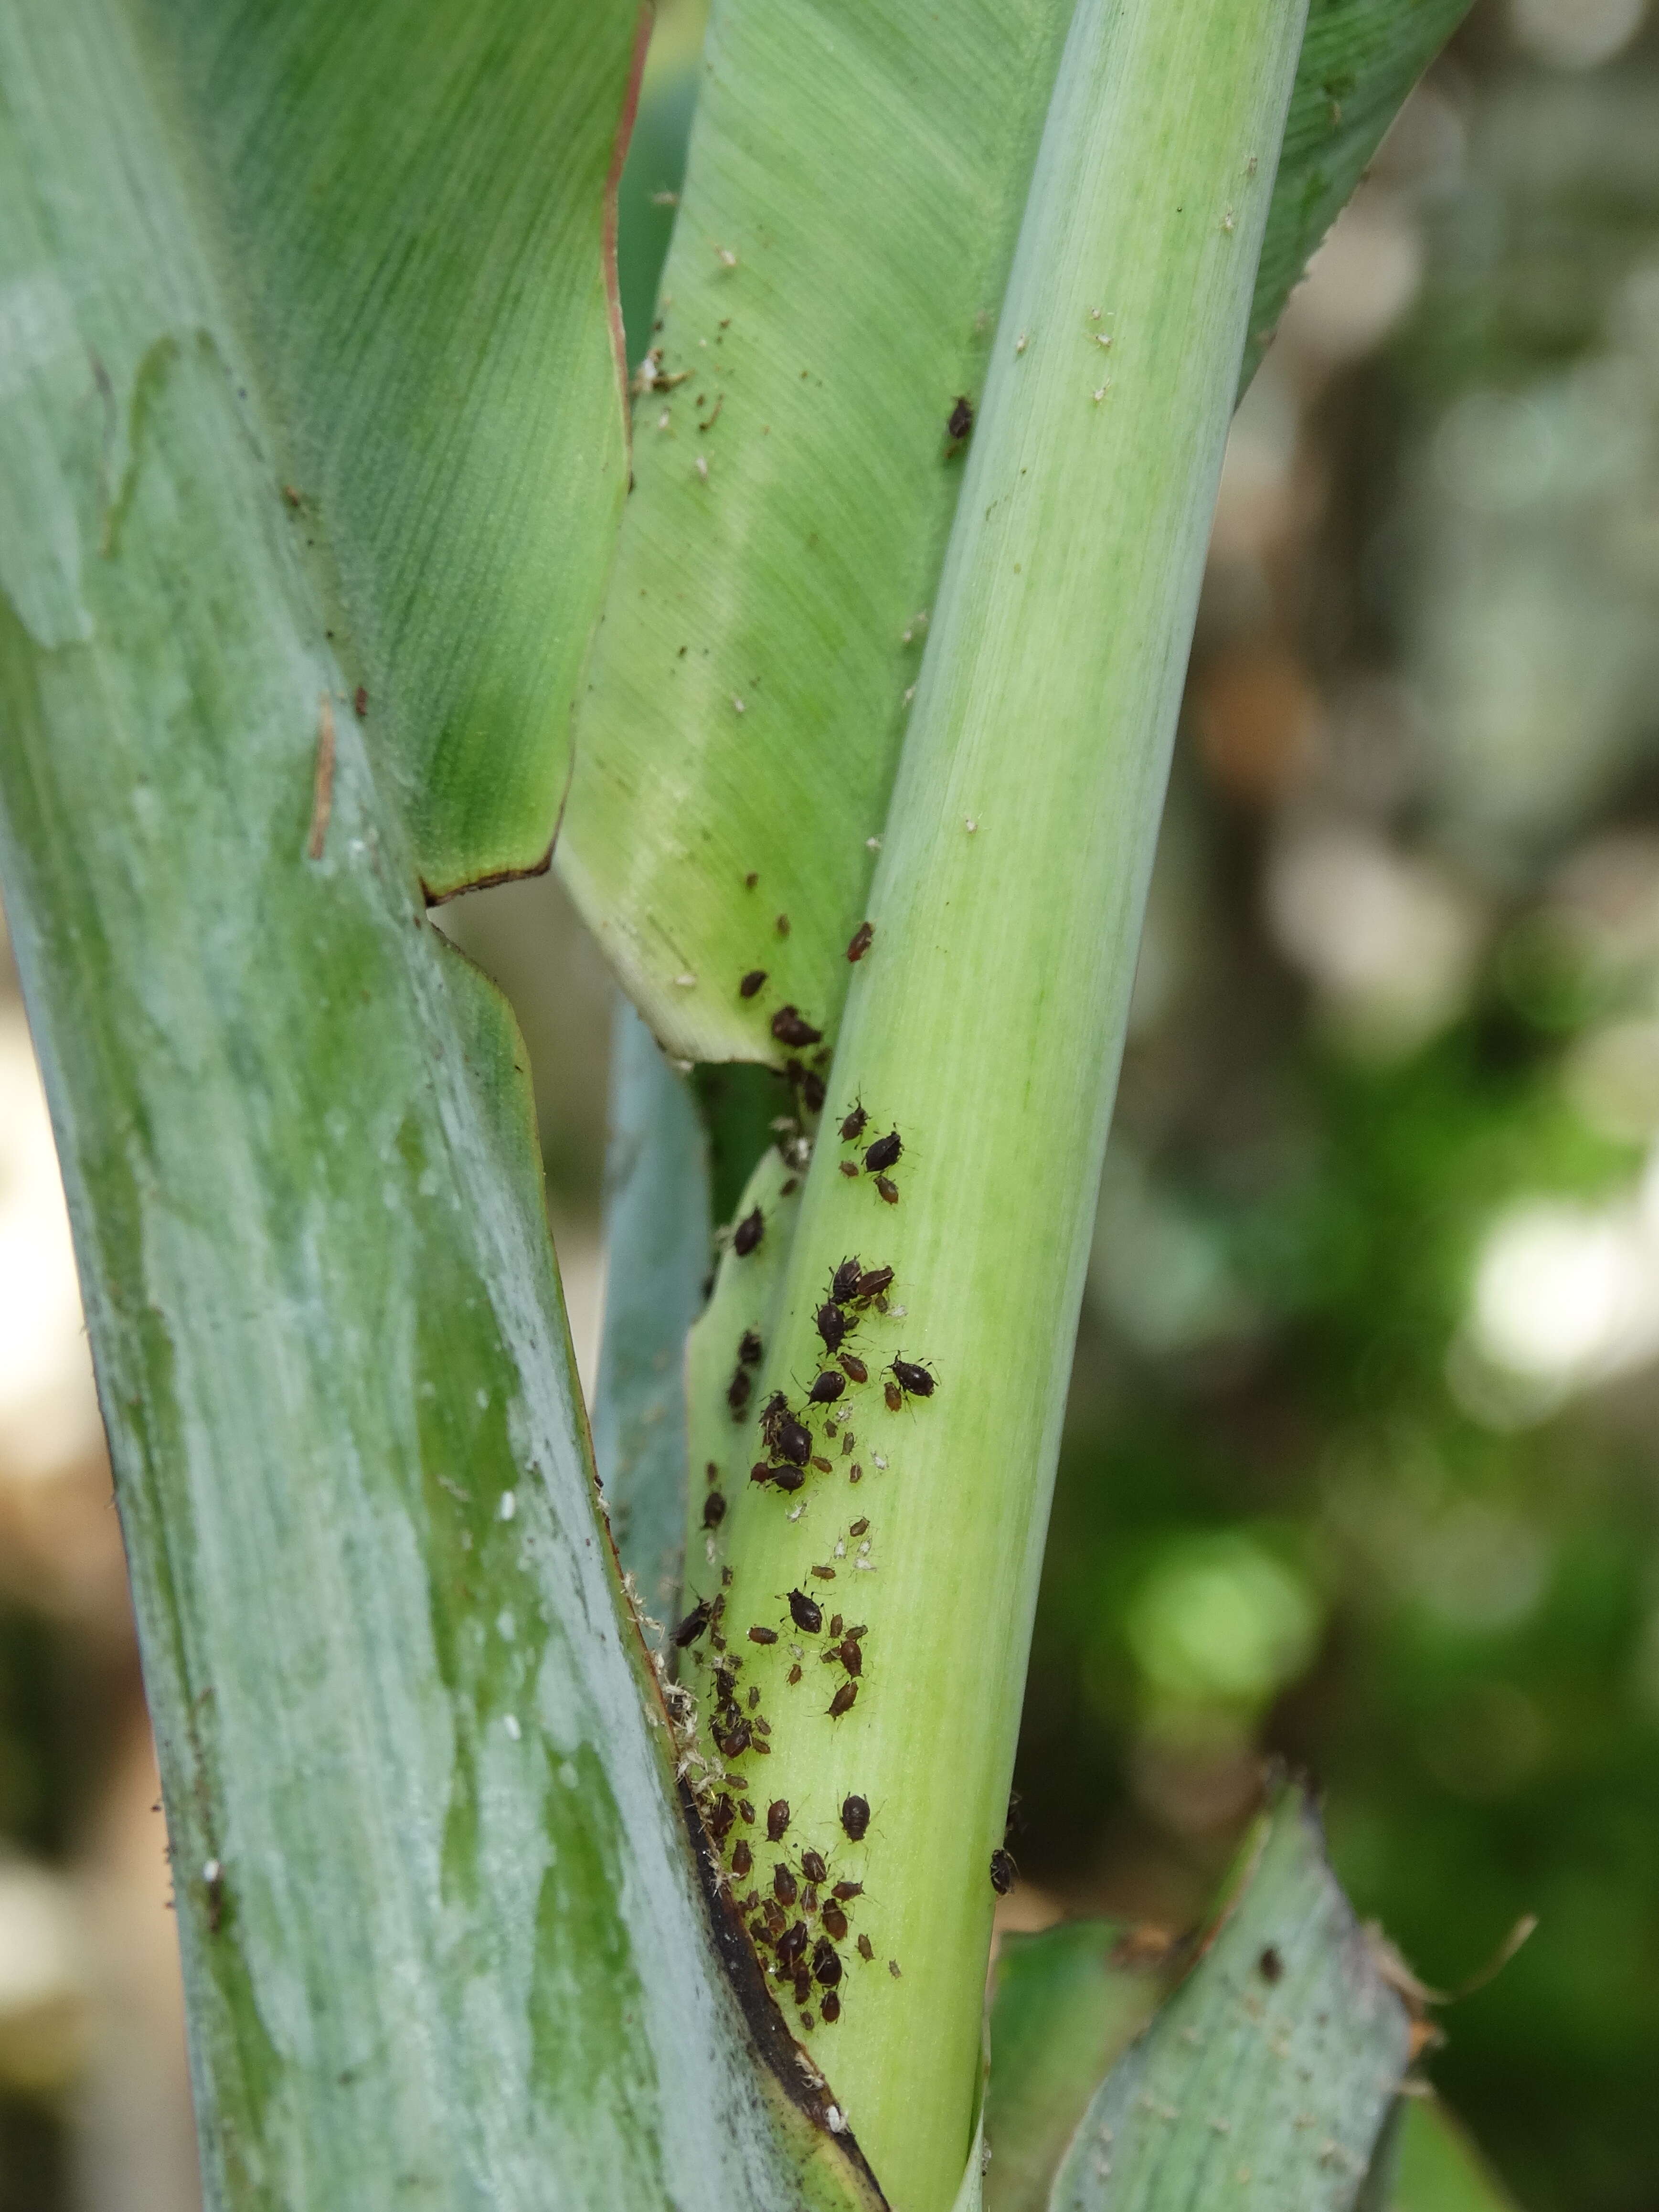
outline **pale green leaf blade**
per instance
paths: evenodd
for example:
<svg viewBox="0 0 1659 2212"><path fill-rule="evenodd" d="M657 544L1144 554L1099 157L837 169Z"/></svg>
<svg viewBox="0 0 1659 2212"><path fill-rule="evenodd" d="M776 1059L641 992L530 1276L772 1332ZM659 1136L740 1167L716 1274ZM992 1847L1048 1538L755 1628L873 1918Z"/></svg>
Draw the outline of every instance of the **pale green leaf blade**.
<svg viewBox="0 0 1659 2212"><path fill-rule="evenodd" d="M757 2066L753 2032L792 2058L775 2022L721 1972L676 1800L665 1723L597 1519L516 1033L501 1001L428 927L398 812L377 784L271 470L265 407L197 224L168 95L128 11L103 0L0 16L0 325L7 342L0 415L0 867L64 1167L167 1794L207 2204L239 2209L428 2203L468 2212L874 2202L827 2118L822 2083Z"/></svg>
<svg viewBox="0 0 1659 2212"><path fill-rule="evenodd" d="M1514 2200L1485 2160L1467 2132L1438 2098L1430 2094L1405 2098L1395 2132L1393 2183L1386 2201L1389 2212L1515 2212Z"/></svg>
<svg viewBox="0 0 1659 2212"><path fill-rule="evenodd" d="M606 1272L604 1323L592 1421L595 1456L621 1562L635 1576L644 1607L652 1613L672 1611L679 1589L686 1490L685 1351L687 1334L702 1305L710 1258L708 1146L694 1097L684 1076L669 1065L638 1014L619 997L613 1030L605 1220Z"/></svg>
<svg viewBox="0 0 1659 2212"><path fill-rule="evenodd" d="M920 11L902 0L876 0L853 17L817 7L716 0L708 68L660 310L663 378L635 403L636 489L624 520L613 590L591 671L558 860L580 904L656 1032L689 1058L782 1060L769 1021L786 1005L833 1034L851 974L843 952L861 920L965 458L946 429L957 395L980 401L986 357L1069 7L1056 0ZM1315 0L1249 329L1267 332L1405 94L1467 9L1468 0ZM752 1000L738 985L756 969L767 979Z"/></svg>
<svg viewBox="0 0 1659 2212"><path fill-rule="evenodd" d="M254 343L275 404L272 463L301 500L290 527L326 562L337 587L348 689L363 685L376 757L398 763L420 876L432 895L545 862L568 773L570 722L629 474L620 363L606 281L604 202L641 14L636 0L377 0L228 9L219 0L170 0L131 11L137 34L197 156L205 244Z"/></svg>
<svg viewBox="0 0 1659 2212"><path fill-rule="evenodd" d="M1169 1980L1160 1954L1139 1952L1121 1923L1100 1919L1064 1923L1038 1934L1004 1933L997 1954L990 2029L992 2061L987 2105L987 2129L992 2155L985 2182L987 2212L1042 2212L1063 2151L1103 2077L1153 2013Z"/></svg>
<svg viewBox="0 0 1659 2212"><path fill-rule="evenodd" d="M1301 1790L1285 1791L1250 1844L1233 1899L1189 1975L1092 2098L1060 2169L1050 2198L1053 2212L1164 2212L1164 2208L1222 2205L1248 2212L1340 2212L1355 2203L1404 2075L1411 2046L1407 2008L1378 1971L1370 1944L1328 1867L1318 1819Z"/></svg>
<svg viewBox="0 0 1659 2212"><path fill-rule="evenodd" d="M1382 137L1415 83L1468 13L1472 0L1312 0L1257 280L1241 387L1252 377L1287 300L1327 231L1351 196Z"/></svg>

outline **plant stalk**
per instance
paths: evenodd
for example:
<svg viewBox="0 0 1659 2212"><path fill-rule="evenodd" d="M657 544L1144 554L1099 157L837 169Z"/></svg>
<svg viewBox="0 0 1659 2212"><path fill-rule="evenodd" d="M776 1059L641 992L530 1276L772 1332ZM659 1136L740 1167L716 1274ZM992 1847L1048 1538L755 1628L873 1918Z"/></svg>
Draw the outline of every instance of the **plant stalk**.
<svg viewBox="0 0 1659 2212"><path fill-rule="evenodd" d="M863 1891L849 1903L830 2025L822 1979L781 1990L898 2212L939 2212L956 2194L971 2135L987 1952L1030 1626L1076 1323L1146 895L1219 467L1305 9L1301 0L1079 0L1059 74L978 419L869 911L874 938L857 965L757 1407L780 1392L812 1439L801 1487L744 1481L721 1528L732 1583L696 1670L714 1745L753 1805L787 1801L790 1822L778 1846L738 1820L723 1845L749 1841L756 1870L736 1891L768 1896L775 1863L803 1889L809 1850ZM806 1402L816 1376L841 1373L817 1322L842 1261L895 1271L884 1299L843 1300L844 1352L866 1368L831 1404ZM854 1841L841 1817L849 1795L869 1803L868 1834ZM902 1149L889 1167L866 1165L866 1148L896 1132ZM785 1464L784 1454L750 1429L756 1464ZM858 1111L869 1118L854 1142L837 1125ZM849 1662L844 1632L866 1629Z"/></svg>

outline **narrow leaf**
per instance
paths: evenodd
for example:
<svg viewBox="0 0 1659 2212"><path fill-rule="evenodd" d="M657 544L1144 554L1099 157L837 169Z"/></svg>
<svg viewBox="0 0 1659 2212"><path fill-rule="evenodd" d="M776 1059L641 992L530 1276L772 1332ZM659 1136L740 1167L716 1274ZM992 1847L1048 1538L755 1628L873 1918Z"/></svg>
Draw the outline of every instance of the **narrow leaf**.
<svg viewBox="0 0 1659 2212"><path fill-rule="evenodd" d="M615 581L590 675L558 860L584 912L655 1031L688 1058L782 1060L772 1019L788 1006L833 1035L853 971L844 952L862 919L939 579L947 532L977 431L951 432L959 398L980 405L1013 242L1071 7L1066 0L969 0L944 11L872 0L852 14L785 0L717 0L683 201L663 287L653 381L635 403L635 490L624 517ZM1249 326L1246 382L1285 300L1411 85L1466 10L1468 0L1314 0Z"/></svg>
<svg viewBox="0 0 1659 2212"><path fill-rule="evenodd" d="M613 1029L605 1224L606 1265L605 1316L592 1425L596 1462L609 1506L611 1531L623 1566L634 1574L647 1611L672 1611L679 1589L686 1489L685 1350L687 1334L702 1304L711 1249L707 1147L696 1106L684 1076L672 1070L633 1007L619 997Z"/></svg>
<svg viewBox="0 0 1659 2212"><path fill-rule="evenodd" d="M1064 1923L1040 1934L1004 1933L997 1955L990 2033L992 2057L986 2125L992 2154L984 2187L988 2212L1042 2212L1064 2150L1103 2077L1152 2014L1168 1984L1164 1952L1139 1950L1123 1924L1102 1919Z"/></svg>
<svg viewBox="0 0 1659 2212"><path fill-rule="evenodd" d="M1286 1791L1249 1846L1237 1893L1190 1975L1092 2099L1054 2184L1052 2212L1166 2212L1166 2209L1226 2204L1244 2212L1340 2212L1354 2203L1407 2063L1410 2029L1404 2005L1378 1972L1360 1927L1328 1866L1317 1819L1301 1791Z"/></svg>
<svg viewBox="0 0 1659 2212"><path fill-rule="evenodd" d="M677 1804L665 1719L596 1515L516 1034L502 1002L428 927L398 811L380 789L276 472L263 392L220 285L167 74L128 9L98 0L0 15L0 319L9 346L0 401L0 872L58 1133L166 1788L207 2204L218 2209L416 2203L588 2212L874 2201L866 2179L751 1987L748 2017L720 1962ZM757 2063L757 2033L787 2072Z"/></svg>

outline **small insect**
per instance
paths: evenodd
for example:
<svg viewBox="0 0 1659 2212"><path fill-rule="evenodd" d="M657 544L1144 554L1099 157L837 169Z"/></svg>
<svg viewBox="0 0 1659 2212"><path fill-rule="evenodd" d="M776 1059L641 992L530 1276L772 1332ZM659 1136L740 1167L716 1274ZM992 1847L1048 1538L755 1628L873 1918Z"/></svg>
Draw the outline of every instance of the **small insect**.
<svg viewBox="0 0 1659 2212"><path fill-rule="evenodd" d="M822 1305L816 1315L816 1326L827 1353L833 1356L839 1349L848 1331L848 1320L841 1307L831 1300Z"/></svg>
<svg viewBox="0 0 1659 2212"><path fill-rule="evenodd" d="M760 1704L762 1692L758 1685L752 1685L748 1691L746 1701L749 1710L752 1712L756 1711ZM757 1724L764 1727L764 1723Z"/></svg>
<svg viewBox="0 0 1659 2212"><path fill-rule="evenodd" d="M868 1115L860 1102L857 1102L841 1123L840 1134L843 1142L854 1143L862 1133L868 1122Z"/></svg>
<svg viewBox="0 0 1659 2212"><path fill-rule="evenodd" d="M894 1280L894 1270L889 1266L865 1272L859 1279L855 1294L858 1303L867 1303L884 1294Z"/></svg>
<svg viewBox="0 0 1659 2212"><path fill-rule="evenodd" d="M746 1824L753 1825L756 1819L755 1808L748 1800L738 1800L738 1813Z"/></svg>
<svg viewBox="0 0 1659 2212"><path fill-rule="evenodd" d="M735 1760L749 1750L754 1740L749 1722L739 1717L729 1725L723 1734L718 1727L714 1729L714 1741L727 1760Z"/></svg>
<svg viewBox="0 0 1659 2212"><path fill-rule="evenodd" d="M823 2020L827 2024L834 2024L840 2018L841 2006L839 1996L834 1990L825 1990L822 1998L820 2009Z"/></svg>
<svg viewBox="0 0 1659 2212"><path fill-rule="evenodd" d="M842 1978L842 1968L839 1955L827 1936L819 1936L813 1950L813 1970L815 1977L821 1985L826 1988L834 1988Z"/></svg>
<svg viewBox="0 0 1659 2212"><path fill-rule="evenodd" d="M727 1389L726 1396L728 1404L735 1415L741 1417L751 1394L752 1380L746 1369L740 1364L735 1370Z"/></svg>
<svg viewBox="0 0 1659 2212"><path fill-rule="evenodd" d="M802 1668L797 1663L791 1666L787 1680L791 1686L799 1684L802 1678Z"/></svg>
<svg viewBox="0 0 1659 2212"><path fill-rule="evenodd" d="M752 1329L746 1332L740 1340L738 1354L738 1362L744 1365L752 1367L759 1364L763 1356L763 1346L760 1335Z"/></svg>
<svg viewBox="0 0 1659 2212"><path fill-rule="evenodd" d="M874 1178L875 1187L878 1194L885 1203L896 1206L899 1201L899 1191L890 1177L884 1175L878 1175Z"/></svg>
<svg viewBox="0 0 1659 2212"><path fill-rule="evenodd" d="M736 1809L728 1796L723 1794L716 1798L707 1816L707 1824L710 1833L717 1843L723 1841L733 1825L736 1818Z"/></svg>
<svg viewBox="0 0 1659 2212"><path fill-rule="evenodd" d="M830 1296L838 1304L845 1304L854 1297L863 1272L860 1261L855 1255L843 1260L834 1272Z"/></svg>
<svg viewBox="0 0 1659 2212"><path fill-rule="evenodd" d="M841 1812L841 1820L843 1829L849 1839L855 1843L863 1840L867 1830L871 1816L871 1808L866 1800L860 1796L850 1795L844 1799Z"/></svg>
<svg viewBox="0 0 1659 2212"><path fill-rule="evenodd" d="M746 1000L752 999L760 990L767 980L768 971L757 969L747 972L741 980L738 986L740 995Z"/></svg>
<svg viewBox="0 0 1659 2212"><path fill-rule="evenodd" d="M857 1939L857 1948L861 1957L867 1961L872 1961L874 1954L871 1940L867 1935L861 1934Z"/></svg>
<svg viewBox="0 0 1659 2212"><path fill-rule="evenodd" d="M752 1869L753 1857L751 1849L747 1840L740 1838L733 1847L732 1860L732 1873L740 1878L747 1876Z"/></svg>
<svg viewBox="0 0 1659 2212"><path fill-rule="evenodd" d="M1006 1895L1011 1889L1017 1876L1017 1869L1011 1855L1005 1849L1000 1848L992 1852L990 1862L990 1878L994 1890L1000 1895Z"/></svg>
<svg viewBox="0 0 1659 2212"><path fill-rule="evenodd" d="M780 1904L787 1907L795 1903L798 1896L798 1886L795 1876L787 1864L781 1863L775 1863L773 1881L774 1893Z"/></svg>
<svg viewBox="0 0 1659 2212"><path fill-rule="evenodd" d="M855 1881L843 1881L836 1883L832 1894L835 1899L842 1902L849 1901L863 1893L863 1883Z"/></svg>
<svg viewBox="0 0 1659 2212"><path fill-rule="evenodd" d="M708 1629L713 1611L710 1601L699 1601L674 1630L672 1640L677 1648L685 1649L700 1638Z"/></svg>
<svg viewBox="0 0 1659 2212"><path fill-rule="evenodd" d="M803 1851L801 1857L802 1873L807 1881L816 1885L822 1885L827 1879L827 1866L822 1856L815 1850L809 1849Z"/></svg>
<svg viewBox="0 0 1659 2212"><path fill-rule="evenodd" d="M763 1917L757 1917L749 1923L749 1932L757 1946L765 1946L773 1940L773 1932Z"/></svg>
<svg viewBox="0 0 1659 2212"><path fill-rule="evenodd" d="M793 1465L772 1470L775 1487L787 1493L792 1493L803 1486L805 1478L803 1470Z"/></svg>
<svg viewBox="0 0 1659 2212"><path fill-rule="evenodd" d="M775 927L777 934L781 938L788 938L791 927L788 915L781 912L775 919Z"/></svg>
<svg viewBox="0 0 1659 2212"><path fill-rule="evenodd" d="M837 1656L849 1676L856 1678L861 1674L862 1659L861 1647L857 1640L848 1637L837 1648Z"/></svg>
<svg viewBox="0 0 1659 2212"><path fill-rule="evenodd" d="M896 1130L878 1139L866 1148L863 1156L865 1168L873 1173L888 1169L897 1162L902 1152L902 1144L899 1133Z"/></svg>
<svg viewBox="0 0 1659 2212"><path fill-rule="evenodd" d="M830 1472L830 1463L828 1459L820 1455L814 1455L811 1461L811 1467L824 1474Z"/></svg>
<svg viewBox="0 0 1659 2212"><path fill-rule="evenodd" d="M946 425L948 435L954 443L960 444L969 437L974 426L975 412L971 399L967 395L958 395L954 401Z"/></svg>
<svg viewBox="0 0 1659 2212"><path fill-rule="evenodd" d="M889 1972L892 1978L896 1979L902 1978L900 1967L896 1960L890 1958L888 1963Z"/></svg>
<svg viewBox="0 0 1659 2212"><path fill-rule="evenodd" d="M936 1385L936 1379L927 1367L897 1358L890 1364L890 1370L903 1391L909 1395L923 1397L932 1396Z"/></svg>
<svg viewBox="0 0 1659 2212"><path fill-rule="evenodd" d="M824 1565L815 1565L810 1570L812 1577L823 1581L836 1579L836 1569Z"/></svg>
<svg viewBox="0 0 1659 2212"><path fill-rule="evenodd" d="M726 1500L720 1491L713 1491L707 1495L703 1507L702 1525L706 1530L714 1530L721 1524L726 1511Z"/></svg>
<svg viewBox="0 0 1659 2212"><path fill-rule="evenodd" d="M366 717L369 703L367 688L360 684L355 690L353 702L355 710L360 720Z"/></svg>
<svg viewBox="0 0 1659 2212"><path fill-rule="evenodd" d="M845 1940L848 1932L847 1916L840 1905L833 1900L826 1900L822 1910L822 1923L826 1932L837 1941Z"/></svg>
<svg viewBox="0 0 1659 2212"><path fill-rule="evenodd" d="M866 919L858 927L847 948L847 958L849 963L855 963L860 961L870 947L875 933L873 924Z"/></svg>
<svg viewBox="0 0 1659 2212"><path fill-rule="evenodd" d="M854 1538L861 1537L866 1533L869 1524L868 1519L861 1517L850 1525L848 1534Z"/></svg>
<svg viewBox="0 0 1659 2212"><path fill-rule="evenodd" d="M812 1454L811 1432L792 1414L786 1413L778 1423L776 1448L784 1458L799 1467L804 1467Z"/></svg>
<svg viewBox="0 0 1659 2212"><path fill-rule="evenodd" d="M862 1384L868 1381L868 1370L865 1362L855 1354L843 1353L838 1356L838 1363L847 1377L854 1382ZM851 1450L850 1438L843 1449Z"/></svg>
<svg viewBox="0 0 1659 2212"><path fill-rule="evenodd" d="M780 1842L789 1826L791 1814L788 1801L780 1799L769 1804L766 1824L768 1840L774 1843Z"/></svg>
<svg viewBox="0 0 1659 2212"><path fill-rule="evenodd" d="M762 1210L757 1206L738 1224L732 1234L732 1249L740 1257L750 1255L761 1243L764 1231L764 1218Z"/></svg>
<svg viewBox="0 0 1659 2212"><path fill-rule="evenodd" d="M839 1639L842 1633L843 1626L842 1615L838 1613L832 1615L829 1632L832 1638Z"/></svg>
<svg viewBox="0 0 1659 2212"><path fill-rule="evenodd" d="M822 1042L823 1031L806 1021L794 1005L789 1004L780 1008L772 1018L770 1024L771 1033L780 1042L793 1048L802 1048Z"/></svg>
<svg viewBox="0 0 1659 2212"><path fill-rule="evenodd" d="M884 1398L889 1411L896 1413L901 1409L902 1403L902 1393L896 1382L890 1382L884 1385Z"/></svg>
<svg viewBox="0 0 1659 2212"><path fill-rule="evenodd" d="M843 1176L855 1180L860 1170L855 1162L842 1161L839 1164L840 1171Z"/></svg>
<svg viewBox="0 0 1659 2212"><path fill-rule="evenodd" d="M1276 1947L1269 1945L1261 1951L1257 1961L1258 1971L1263 1978L1270 1984L1277 1984L1284 1974L1284 1963L1281 1954Z"/></svg>
<svg viewBox="0 0 1659 2212"><path fill-rule="evenodd" d="M823 1618L821 1607L811 1597L797 1589L789 1591L787 1600L792 1619L796 1627L807 1633L815 1634L821 1631Z"/></svg>
<svg viewBox="0 0 1659 2212"><path fill-rule="evenodd" d="M837 1689L827 1711L830 1717L840 1717L851 1709L857 1698L859 1685L856 1681L850 1680L844 1683Z"/></svg>
<svg viewBox="0 0 1659 2212"><path fill-rule="evenodd" d="M800 1085L802 1102L809 1114L816 1115L821 1112L825 1102L825 1086L822 1077L815 1072L809 1070L802 1076Z"/></svg>
<svg viewBox="0 0 1659 2212"><path fill-rule="evenodd" d="M817 1376L808 1395L810 1403L831 1404L842 1395L846 1386L846 1377L842 1373L832 1370L824 1370Z"/></svg>
<svg viewBox="0 0 1659 2212"><path fill-rule="evenodd" d="M757 887L759 880L758 872L751 872L745 874L744 880L745 888L751 890Z"/></svg>
<svg viewBox="0 0 1659 2212"><path fill-rule="evenodd" d="M809 1932L804 1920L798 1920L778 1936L776 1948L780 1962L792 1969L797 1962L804 1958L809 1938Z"/></svg>

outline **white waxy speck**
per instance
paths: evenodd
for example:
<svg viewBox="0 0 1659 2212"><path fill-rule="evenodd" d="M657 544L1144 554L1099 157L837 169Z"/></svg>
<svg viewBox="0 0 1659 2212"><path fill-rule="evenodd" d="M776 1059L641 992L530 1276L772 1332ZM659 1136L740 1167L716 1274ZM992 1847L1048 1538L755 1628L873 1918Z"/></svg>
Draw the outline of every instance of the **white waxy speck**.
<svg viewBox="0 0 1659 2212"><path fill-rule="evenodd" d="M504 1522L510 1522L516 1516L516 1495L514 1491L508 1490L503 1492L498 1505L498 1518Z"/></svg>
<svg viewBox="0 0 1659 2212"><path fill-rule="evenodd" d="M866 849L873 852L879 851L882 847L883 841L879 834L867 837L865 842Z"/></svg>
<svg viewBox="0 0 1659 2212"><path fill-rule="evenodd" d="M696 458L694 465L696 472L701 479L706 482L708 477L708 466L707 458L700 453Z"/></svg>
<svg viewBox="0 0 1659 2212"><path fill-rule="evenodd" d="M1023 331L1016 337L1015 350L1017 355L1023 355L1029 343L1029 333Z"/></svg>
<svg viewBox="0 0 1659 2212"><path fill-rule="evenodd" d="M1109 378L1101 386L1095 389L1091 395L1093 402L1097 404L1103 402L1111 386L1111 381Z"/></svg>
<svg viewBox="0 0 1659 2212"><path fill-rule="evenodd" d="M503 1717L503 1727L509 1738L515 1742L520 1741L522 1733L520 1724L516 1716L508 1714Z"/></svg>
<svg viewBox="0 0 1659 2212"><path fill-rule="evenodd" d="M665 408L659 416L656 427L659 432L665 432L671 428L671 411Z"/></svg>
<svg viewBox="0 0 1659 2212"><path fill-rule="evenodd" d="M805 1655L803 1646L794 1643L790 1643L788 1648L793 1656L798 1661L804 1660Z"/></svg>
<svg viewBox="0 0 1659 2212"><path fill-rule="evenodd" d="M723 265L728 268L738 266L738 256L727 247L718 248L719 258Z"/></svg>
<svg viewBox="0 0 1659 2212"><path fill-rule="evenodd" d="M688 971L677 975L674 979L676 988L689 989L696 988L698 978L694 973Z"/></svg>
<svg viewBox="0 0 1659 2212"><path fill-rule="evenodd" d="M203 1868L203 1879L209 1884L217 1883L222 1878L223 1870L221 1861L216 1857L211 1857L205 1862Z"/></svg>
<svg viewBox="0 0 1659 2212"><path fill-rule="evenodd" d="M511 1610L504 1607L497 1615L496 1623L497 1631L504 1641L512 1642L516 1638L516 1621Z"/></svg>
<svg viewBox="0 0 1659 2212"><path fill-rule="evenodd" d="M860 1558L854 1561L855 1571L876 1571L875 1563L866 1559Z"/></svg>
<svg viewBox="0 0 1659 2212"><path fill-rule="evenodd" d="M827 2107L825 2116L826 2123L832 2133L838 2134L846 2130L847 2123L838 2106L832 2104Z"/></svg>
<svg viewBox="0 0 1659 2212"><path fill-rule="evenodd" d="M846 1547L844 1540L838 1540L835 1547L833 1556L839 1559L846 1557Z"/></svg>
<svg viewBox="0 0 1659 2212"><path fill-rule="evenodd" d="M964 828L969 834L974 834L978 827L976 820L973 817L964 817Z"/></svg>
<svg viewBox="0 0 1659 2212"><path fill-rule="evenodd" d="M903 703L908 704L914 700L916 686L911 685L906 689L903 694Z"/></svg>
<svg viewBox="0 0 1659 2212"><path fill-rule="evenodd" d="M879 1454L872 1453L872 1457L874 1465L884 1471L887 1470L889 1463L885 1458Z"/></svg>
<svg viewBox="0 0 1659 2212"><path fill-rule="evenodd" d="M747 711L745 700L734 695L732 703L735 712L740 715Z"/></svg>
<svg viewBox="0 0 1659 2212"><path fill-rule="evenodd" d="M786 1517L792 1522L799 1520L801 1516L805 1510L805 1504L799 1504L789 1511Z"/></svg>
<svg viewBox="0 0 1659 2212"><path fill-rule="evenodd" d="M872 1547L872 1540L866 1538L860 1544L859 1549L859 1556L863 1557L868 1554Z"/></svg>
<svg viewBox="0 0 1659 2212"><path fill-rule="evenodd" d="M481 1410L488 1407L489 1401L489 1395L487 1389L480 1389L475 1394L476 1403Z"/></svg>
<svg viewBox="0 0 1659 2212"><path fill-rule="evenodd" d="M1113 342L1112 337L1108 333L1093 333L1095 343L1103 349L1109 349Z"/></svg>
<svg viewBox="0 0 1659 2212"><path fill-rule="evenodd" d="M896 1304L889 1306L889 1317L900 1319L908 1317L908 1308Z"/></svg>
<svg viewBox="0 0 1659 2212"><path fill-rule="evenodd" d="M1102 309L1097 306L1091 307L1089 311L1090 319L1098 321L1102 315Z"/></svg>

